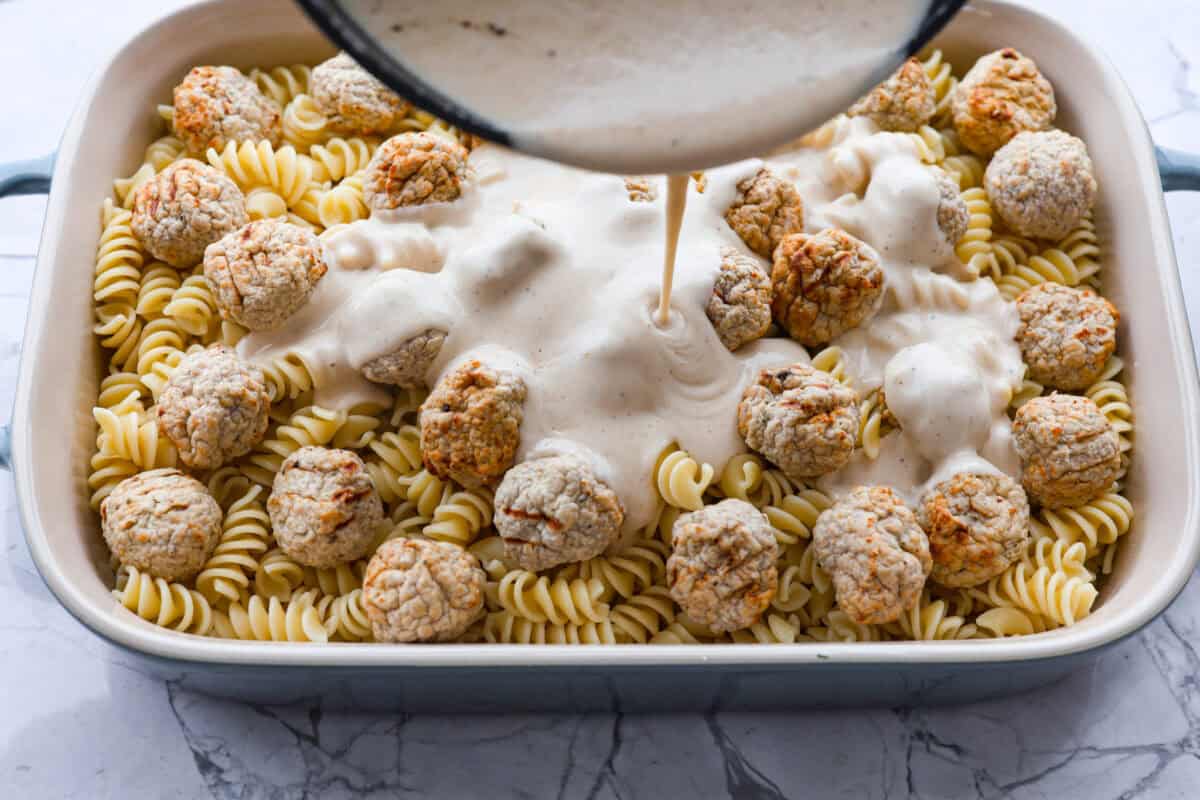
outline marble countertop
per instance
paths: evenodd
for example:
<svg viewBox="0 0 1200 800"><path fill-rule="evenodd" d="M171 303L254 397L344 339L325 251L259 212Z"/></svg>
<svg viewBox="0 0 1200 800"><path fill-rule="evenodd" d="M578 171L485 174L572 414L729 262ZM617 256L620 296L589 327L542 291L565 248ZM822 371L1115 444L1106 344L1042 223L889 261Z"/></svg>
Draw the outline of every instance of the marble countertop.
<svg viewBox="0 0 1200 800"><path fill-rule="evenodd" d="M316 705L269 707L210 699L149 677L70 618L44 587L29 557L18 518L10 475L0 475L0 609L0 677L9 697L0 724L0 795L36 798L195 798L492 797L629 798L646 797L1193 798L1200 795L1200 579L1193 579L1175 604L1148 628L1057 685L1017 697L966 706L762 714L436 716L337 712ZM164 4L161 0L103 3L0 0L0 72L11 76L0 88L0 161L31 158L53 147L92 66ZM1200 151L1200 5L1193 0L1161 0L1133 5L1115 0L1047 0L1035 4L1069 24L1108 52L1135 91L1156 139L1163 145ZM44 205L41 197L0 200L0 421L8 421L19 357L25 309ZM1200 334L1200 194L1174 194L1167 203L1195 334Z"/></svg>

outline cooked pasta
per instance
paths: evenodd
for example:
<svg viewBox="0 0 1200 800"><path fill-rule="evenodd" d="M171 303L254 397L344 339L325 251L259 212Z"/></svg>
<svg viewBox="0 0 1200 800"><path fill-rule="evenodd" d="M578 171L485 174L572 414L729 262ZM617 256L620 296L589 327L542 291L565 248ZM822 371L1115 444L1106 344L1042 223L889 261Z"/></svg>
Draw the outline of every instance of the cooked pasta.
<svg viewBox="0 0 1200 800"><path fill-rule="evenodd" d="M853 381L846 368L843 351L837 346L828 346L813 356L811 364L813 368L829 373L837 380L848 385L853 385Z"/></svg>
<svg viewBox="0 0 1200 800"><path fill-rule="evenodd" d="M832 505L833 501L826 494L814 489L802 487L785 495L776 502L767 505L762 509L775 530L776 538L782 547L794 544L801 539L811 539L812 529L821 513Z"/></svg>
<svg viewBox="0 0 1200 800"><path fill-rule="evenodd" d="M261 442L256 449L242 460L242 468L250 479L269 488L273 483L275 474L286 458L301 447L328 445L346 419L346 412L329 410L314 406L296 411L285 425L279 426L272 437Z"/></svg>
<svg viewBox="0 0 1200 800"><path fill-rule="evenodd" d="M216 548L196 578L196 587L212 604L220 601L239 602L249 588L251 579L258 569L258 558L267 552L271 543L270 521L263 502L265 498L261 487L256 485L251 487L227 509L224 520L222 535Z"/></svg>
<svg viewBox="0 0 1200 800"><path fill-rule="evenodd" d="M999 265L991 243L994 225L992 209L985 190L977 186L963 191L961 197L968 209L969 221L967 230L956 246L956 253L971 275L1000 278Z"/></svg>
<svg viewBox="0 0 1200 800"><path fill-rule="evenodd" d="M182 282L177 270L159 261L147 265L141 274L135 308L136 313L144 319L153 319L162 315Z"/></svg>
<svg viewBox="0 0 1200 800"><path fill-rule="evenodd" d="M317 209L319 223L327 228L366 218L369 212L363 194L363 180L361 174L354 174L344 179L331 189L320 194Z"/></svg>
<svg viewBox="0 0 1200 800"><path fill-rule="evenodd" d="M156 625L174 630L203 636L208 634L215 621L212 607L200 592L180 584L153 577L130 566L123 566L118 570L116 584L113 594L120 604L141 618Z"/></svg>
<svg viewBox="0 0 1200 800"><path fill-rule="evenodd" d="M666 587L662 586L652 586L644 592L629 598L613 607L610 616L612 626L618 641L644 644L667 625L672 624L676 616L675 605Z"/></svg>
<svg viewBox="0 0 1200 800"><path fill-rule="evenodd" d="M655 468L655 482L661 497L668 505L687 510L699 510L703 505L703 495L716 473L711 465L699 463L686 452L673 445L662 452Z"/></svg>
<svg viewBox="0 0 1200 800"><path fill-rule="evenodd" d="M284 140L300 152L304 153L325 139L328 121L312 98L306 94L298 94L287 103L282 115L282 128Z"/></svg>
<svg viewBox="0 0 1200 800"><path fill-rule="evenodd" d="M484 627L484 640L491 643L526 644L616 644L617 640L610 621L606 619L598 622L557 624L548 622L536 622L517 616L506 610L501 610L487 615Z"/></svg>
<svg viewBox="0 0 1200 800"><path fill-rule="evenodd" d="M249 72L250 79L254 81L262 92L275 101L281 109L298 96L308 92L311 74L311 66L300 64L286 66L280 66L267 70L255 68Z"/></svg>
<svg viewBox="0 0 1200 800"><path fill-rule="evenodd" d="M942 124L948 120L950 112L950 102L958 83L951 66L944 58L942 51L935 49L921 62L923 67L934 91L936 103L934 121Z"/></svg>
<svg viewBox="0 0 1200 800"><path fill-rule="evenodd" d="M493 506L493 498L491 493L486 490L463 490L455 492L434 508L431 521L424 528L422 533L429 538L466 547L480 534L481 530L492 524Z"/></svg>
<svg viewBox="0 0 1200 800"><path fill-rule="evenodd" d="M754 454L745 453L736 455L730 459L722 470L718 486L723 497L749 501L762 484L764 468L762 460Z"/></svg>
<svg viewBox="0 0 1200 800"><path fill-rule="evenodd" d="M327 642L330 634L320 613L314 602L315 598L311 591L295 594L288 602L275 597L265 600L259 595L252 595L244 606L238 602L231 603L227 611L216 611L213 616L213 628L222 637L256 641Z"/></svg>
<svg viewBox="0 0 1200 800"><path fill-rule="evenodd" d="M571 565L558 573L561 577L573 568L584 579L596 578L602 582L608 596L615 595L628 599L637 593L645 591L664 580L666 560L669 556L668 548L663 542L653 539L638 539L616 554L597 556L578 565Z"/></svg>
<svg viewBox="0 0 1200 800"><path fill-rule="evenodd" d="M900 638L919 640L967 639L979 637L977 625L967 622L964 617L952 613L948 603L943 599L932 599L926 591L916 605L902 613L898 621L886 626L891 634Z"/></svg>
<svg viewBox="0 0 1200 800"><path fill-rule="evenodd" d="M140 287L141 271L145 258L141 245L133 233L131 225L132 215L127 211L117 209L107 200L103 213L103 227L97 252L93 296L97 304L135 304Z"/></svg>
<svg viewBox="0 0 1200 800"><path fill-rule="evenodd" d="M321 144L313 146L309 153L314 162L314 180L340 182L345 178L359 172L365 168L379 145L378 140L353 137L348 139L333 137Z"/></svg>
<svg viewBox="0 0 1200 800"><path fill-rule="evenodd" d="M277 150L268 141L264 140L257 143L247 142L238 143L230 142L221 152L209 147L206 154L207 162L230 177L239 187L245 191L257 186L264 186L275 190L285 201L289 207L298 205L312 185L313 177L313 163L311 159L298 153L293 146L285 145Z"/></svg>
<svg viewBox="0 0 1200 800"><path fill-rule="evenodd" d="M745 629L734 631L731 635L732 642L739 644L791 644L799 641L812 640L802 631L801 620L795 615L776 614L768 612L761 620Z"/></svg>
<svg viewBox="0 0 1200 800"><path fill-rule="evenodd" d="M547 622L557 625L570 624L579 625L589 622L599 622L609 618L609 605L601 600L604 593L604 584L598 579L552 579L524 570L512 570L499 581L498 596L500 607L523 619L538 623Z"/></svg>
<svg viewBox="0 0 1200 800"><path fill-rule="evenodd" d="M173 293L169 301L162 310L163 315L175 321L179 328L193 337L205 337L212 328L218 318L216 302L211 289L201 270L195 274L188 276Z"/></svg>

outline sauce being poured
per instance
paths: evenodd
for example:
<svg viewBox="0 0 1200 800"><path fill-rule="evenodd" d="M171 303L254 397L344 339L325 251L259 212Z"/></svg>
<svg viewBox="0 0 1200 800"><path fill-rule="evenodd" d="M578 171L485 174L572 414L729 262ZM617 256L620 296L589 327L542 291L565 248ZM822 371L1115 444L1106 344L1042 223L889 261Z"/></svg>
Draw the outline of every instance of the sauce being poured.
<svg viewBox="0 0 1200 800"><path fill-rule="evenodd" d="M667 176L666 223L666 230L662 281L660 289L660 297L656 320L660 326L666 325L669 320L671 295L678 240L682 225L685 211L689 176L685 174Z"/></svg>

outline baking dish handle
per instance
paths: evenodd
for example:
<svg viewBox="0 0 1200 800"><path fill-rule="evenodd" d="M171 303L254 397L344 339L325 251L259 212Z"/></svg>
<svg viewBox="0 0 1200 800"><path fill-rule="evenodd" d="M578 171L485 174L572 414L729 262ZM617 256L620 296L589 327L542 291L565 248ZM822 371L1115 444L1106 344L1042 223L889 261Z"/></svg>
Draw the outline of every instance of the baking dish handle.
<svg viewBox="0 0 1200 800"><path fill-rule="evenodd" d="M1200 154L1183 152L1166 148L1156 147L1156 154L1163 191L1200 191Z"/></svg>
<svg viewBox="0 0 1200 800"><path fill-rule="evenodd" d="M48 193L56 154L52 154L28 161L0 163L0 196L42 194Z"/></svg>

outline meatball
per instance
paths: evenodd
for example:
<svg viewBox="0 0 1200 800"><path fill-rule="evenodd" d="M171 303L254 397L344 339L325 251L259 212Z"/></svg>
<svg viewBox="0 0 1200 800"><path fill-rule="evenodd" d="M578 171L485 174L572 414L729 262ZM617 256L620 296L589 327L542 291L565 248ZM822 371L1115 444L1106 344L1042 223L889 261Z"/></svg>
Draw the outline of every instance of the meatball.
<svg viewBox="0 0 1200 800"><path fill-rule="evenodd" d="M1024 491L1008 476L1000 474L962 472L939 483L924 494L919 511L919 522L927 534L933 562L931 577L936 582L950 588L975 586L998 575L1019 558L1029 536L1029 506Z"/></svg>
<svg viewBox="0 0 1200 800"><path fill-rule="evenodd" d="M362 601L376 641L398 643L447 641L460 637L483 611L486 577L476 558L454 545L442 542L399 538L383 543L369 561L364 578Z"/></svg>
<svg viewBox="0 0 1200 800"><path fill-rule="evenodd" d="M873 317L878 311L883 299L884 276L878 255L870 246L842 230L826 229L816 234L797 233L785 237L775 251L771 278L773 289L772 310L776 321L795 339L808 347L821 346Z"/></svg>
<svg viewBox="0 0 1200 800"><path fill-rule="evenodd" d="M212 288L221 316L253 330L271 330L281 325L307 302L317 283L327 271L320 241L311 230L277 219L254 220L207 247L204 258L204 274Z"/></svg>
<svg viewBox="0 0 1200 800"><path fill-rule="evenodd" d="M604 483L597 478L589 466L577 458L557 456L526 461L508 471L500 485L495 498L495 527L504 541L507 555L525 569L536 571L567 563L585 560L601 554L618 537L624 518L623 509L616 494Z"/></svg>
<svg viewBox="0 0 1200 800"><path fill-rule="evenodd" d="M320 110L329 121L331 128L344 135L361 135L382 134L393 128L410 110L411 105L358 65L347 53L340 53L313 69L310 81L310 93Z"/></svg>
<svg viewBox="0 0 1200 800"><path fill-rule="evenodd" d="M359 456L346 450L307 446L297 450L285 459L275 477L267 507L274 533L281 549L299 563L316 568L331 567L363 557L369 553L383 518L382 502Z"/></svg>
<svg viewBox="0 0 1200 800"><path fill-rule="evenodd" d="M756 381L745 390L738 408L738 430L749 448L760 453L783 470L791 478L801 480L831 472L845 465L853 451L859 427L859 399L855 391L828 374L803 364L796 364L780 370L761 370Z"/></svg>
<svg viewBox="0 0 1200 800"><path fill-rule="evenodd" d="M890 623L917 603L932 565L928 541L914 514L889 487L857 487L821 514L813 531L813 546L818 563L832 577L838 605L860 624Z"/></svg>
<svg viewBox="0 0 1200 800"><path fill-rule="evenodd" d="M1053 122L1057 111L1053 87L1041 74L1035 62L1010 47L982 56L967 73L957 87L950 103L954 126L963 144L972 151L982 156L989 156L1007 143L1020 132L1046 130Z"/></svg>
<svg viewBox="0 0 1200 800"><path fill-rule="evenodd" d="M706 313L723 345L731 351L766 335L771 323L771 281L765 269L754 258L740 254L728 247L722 254L721 266L706 308Z"/></svg>
<svg viewBox="0 0 1200 800"><path fill-rule="evenodd" d="M367 166L364 177L364 199L371 210L385 210L443 202L451 202L459 198L469 177L468 150L458 143L436 135L422 132L400 134L389 139L380 146Z"/></svg>
<svg viewBox="0 0 1200 800"><path fill-rule="evenodd" d="M258 366L240 360L233 349L220 343L197 350L184 356L162 390L156 407L159 430L173 443L185 465L193 469L213 469L250 451L264 436L268 427L269 397L265 377Z"/></svg>
<svg viewBox="0 0 1200 800"><path fill-rule="evenodd" d="M885 81L853 105L847 112L849 116L864 116L870 118L884 131L914 132L931 120L936 110L936 95L922 64L915 58L910 58Z"/></svg>
<svg viewBox="0 0 1200 800"><path fill-rule="evenodd" d="M443 331L431 328L405 341L397 348L364 364L362 368L363 375L369 380L377 383L390 384L406 388L424 387L426 373L439 355L447 333Z"/></svg>
<svg viewBox="0 0 1200 800"><path fill-rule="evenodd" d="M939 192L939 202L937 210L937 225L950 246L954 247L967 232L970 221L970 215L966 204L961 195L958 182L943 169L934 167L933 171Z"/></svg>
<svg viewBox="0 0 1200 800"><path fill-rule="evenodd" d="M277 104L265 96L252 80L235 68L227 66L200 66L192 69L174 91L173 130L189 152L200 154L211 148L222 150L230 142L257 142L266 140L278 148L282 139L281 114Z"/></svg>
<svg viewBox="0 0 1200 800"><path fill-rule="evenodd" d="M1116 346L1116 332L1120 317L1116 308L1106 299L1088 289L1068 287L1052 283L1045 283L1027 289L1016 299L1020 323L1016 337L1031 380L1065 391L1084 390L1098 379Z"/></svg>
<svg viewBox="0 0 1200 800"><path fill-rule="evenodd" d="M1083 504L1104 493L1120 475L1121 457L1119 437L1093 400L1085 397L1054 394L1029 400L1017 412L1013 425L1014 444L1022 462L1022 484L1030 496L1044 507L1053 508Z"/></svg>
<svg viewBox="0 0 1200 800"><path fill-rule="evenodd" d="M100 505L103 536L112 553L121 563L168 581L188 581L200 571L219 542L222 530L222 513L219 505L200 482L175 469L158 469L133 475L119 483Z"/></svg>
<svg viewBox="0 0 1200 800"><path fill-rule="evenodd" d="M725 214L726 221L752 251L768 260L784 236L803 231L803 205L799 193L791 182L778 177L766 168L759 170L757 174L740 182L737 186L737 196Z"/></svg>
<svg viewBox="0 0 1200 800"><path fill-rule="evenodd" d="M425 466L437 477L452 479L469 488L494 486L513 463L520 440L519 430L522 421L526 387L522 378L510 372L492 368L475 359L463 364L442 378L422 405L420 412L421 449Z"/></svg>
<svg viewBox="0 0 1200 800"><path fill-rule="evenodd" d="M201 261L207 246L248 222L244 196L236 184L217 169L193 159L182 159L167 166L164 170L139 188L134 197L131 226L140 243L156 258L178 268L191 268Z"/></svg>
<svg viewBox="0 0 1200 800"><path fill-rule="evenodd" d="M624 178L624 183L630 202L644 202L651 203L655 201L658 195L657 186L653 178L649 176L632 176Z"/></svg>
<svg viewBox="0 0 1200 800"><path fill-rule="evenodd" d="M1092 208L1097 190L1092 163L1085 144L1079 139L1059 130L1020 133L996 152L985 173L985 186L989 201L1001 219L1013 232L1028 237L1058 240L1066 236Z"/></svg>
<svg viewBox="0 0 1200 800"><path fill-rule="evenodd" d="M754 624L774 597L778 584L777 563L778 547L773 531L764 514L745 501L726 499L714 505L680 516L673 526L672 553L667 562L667 579L671 596L691 618L718 633L742 629Z"/></svg>

